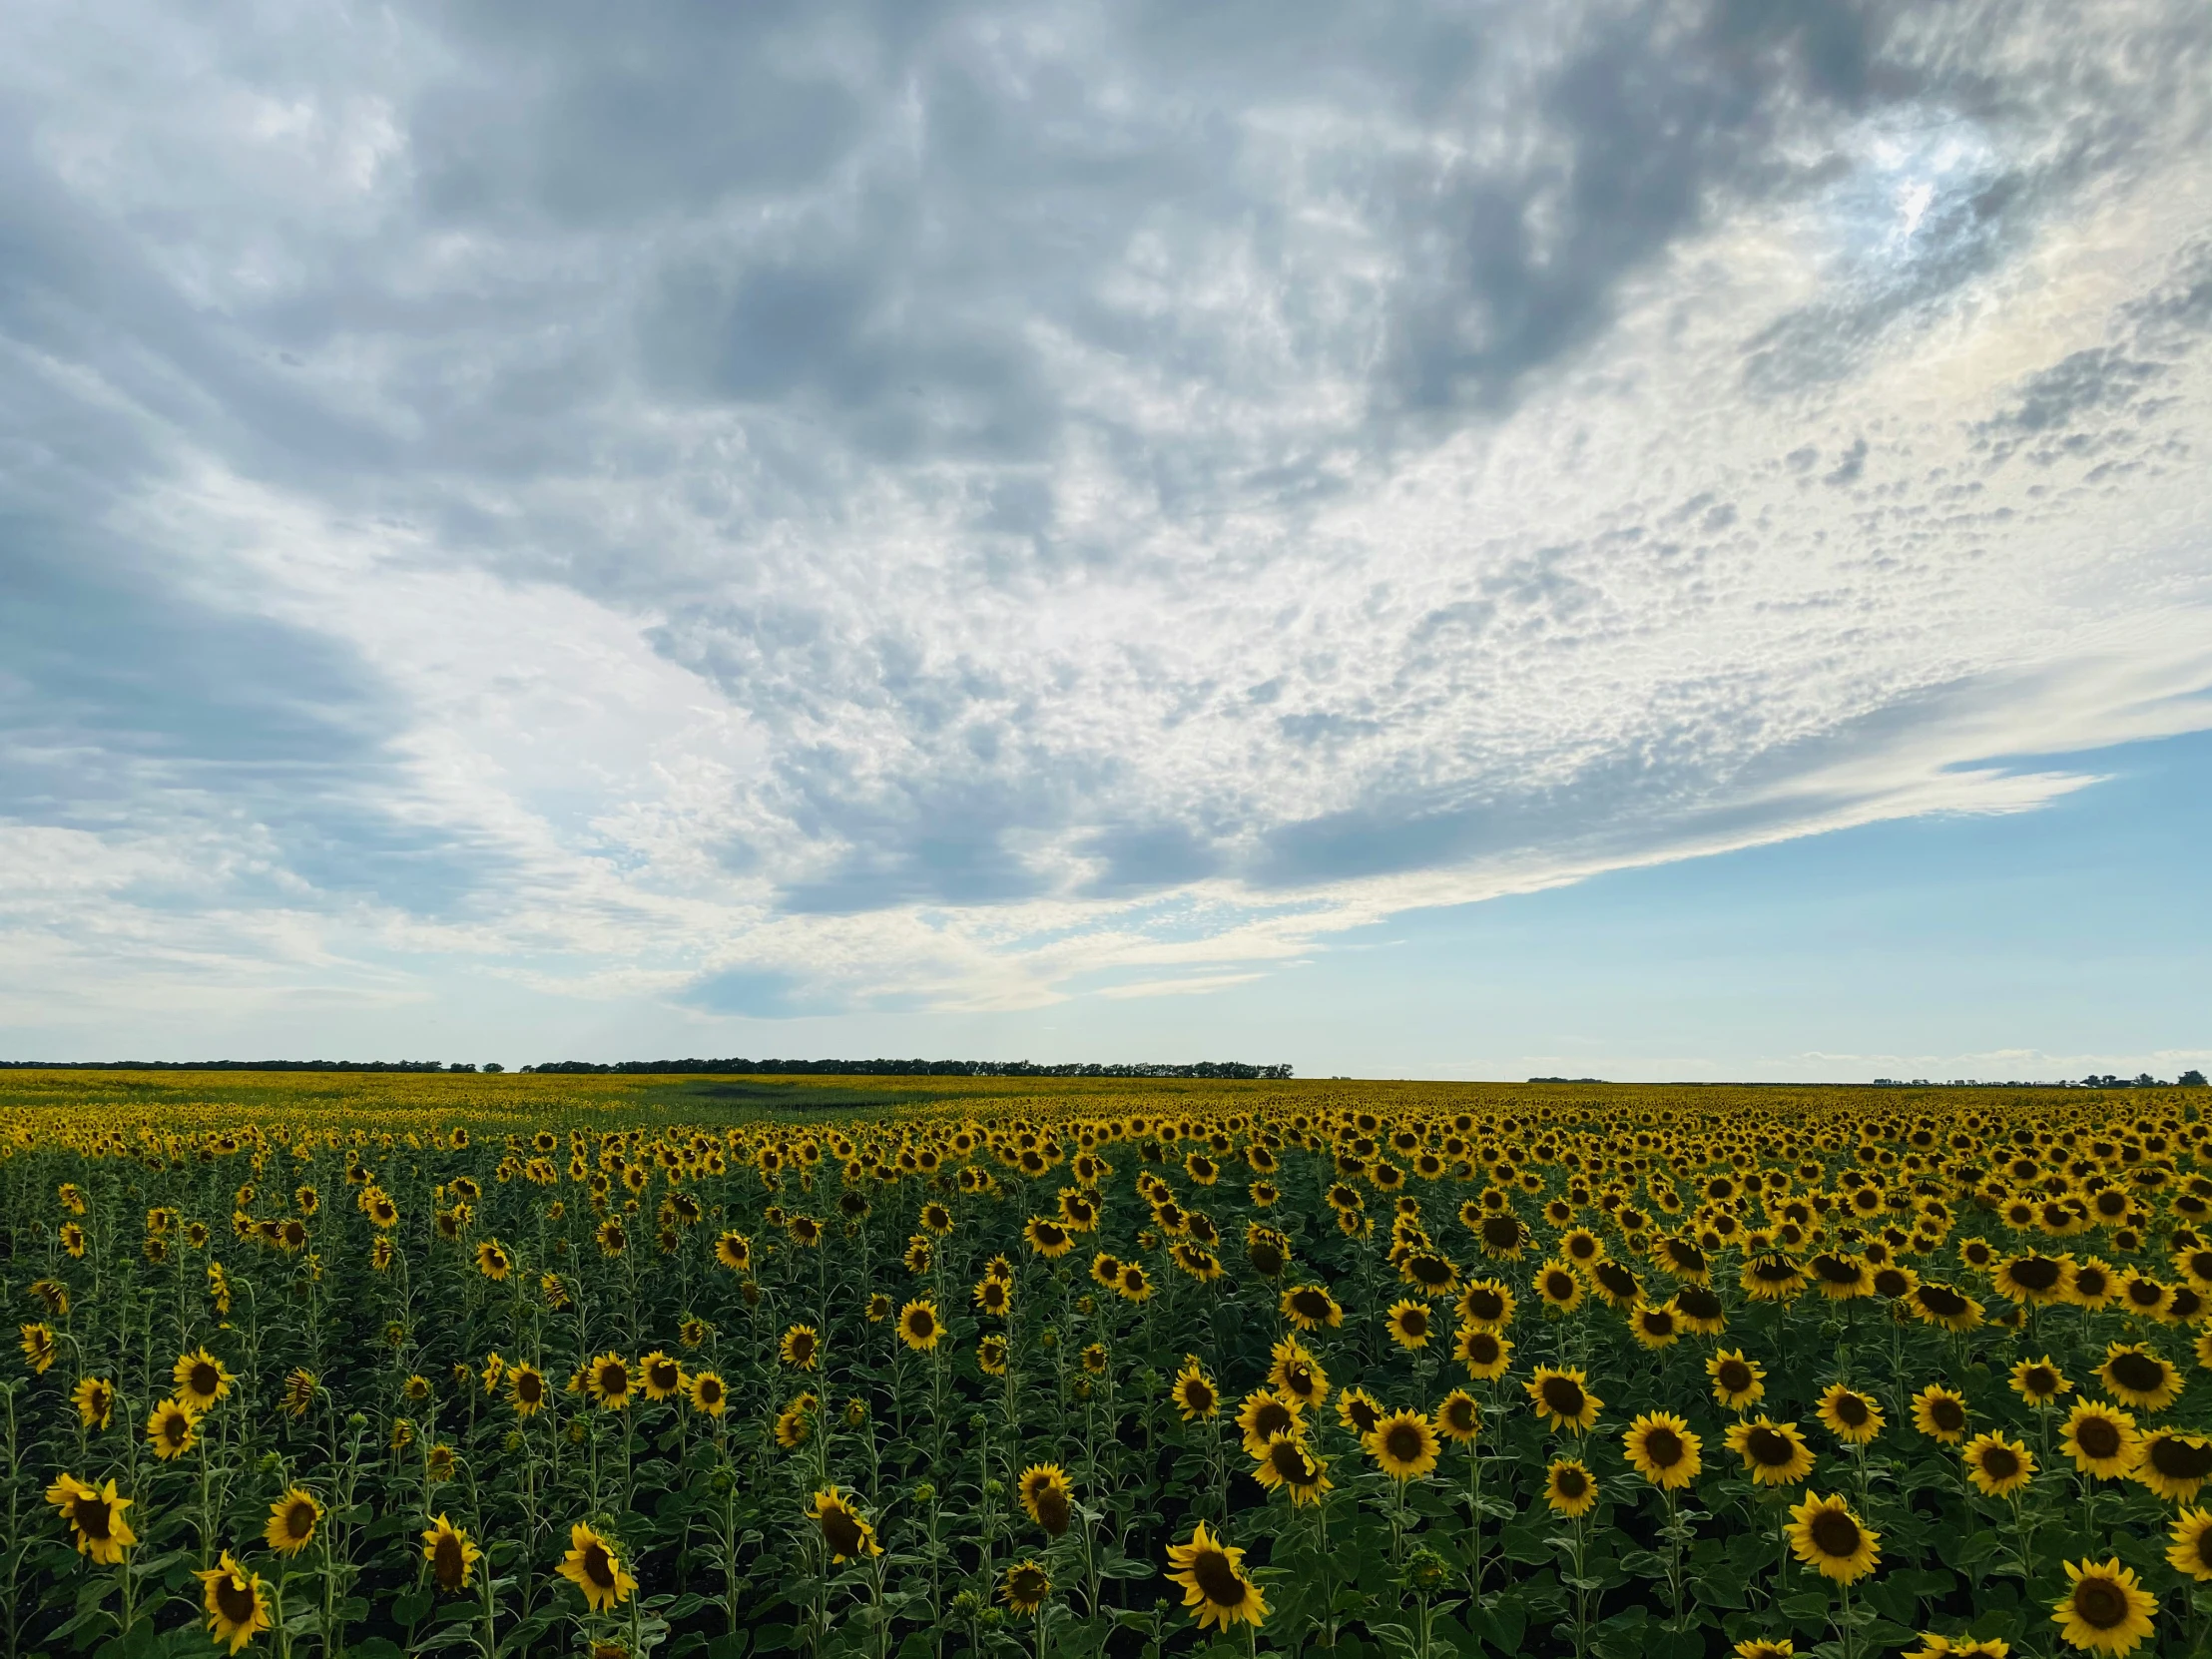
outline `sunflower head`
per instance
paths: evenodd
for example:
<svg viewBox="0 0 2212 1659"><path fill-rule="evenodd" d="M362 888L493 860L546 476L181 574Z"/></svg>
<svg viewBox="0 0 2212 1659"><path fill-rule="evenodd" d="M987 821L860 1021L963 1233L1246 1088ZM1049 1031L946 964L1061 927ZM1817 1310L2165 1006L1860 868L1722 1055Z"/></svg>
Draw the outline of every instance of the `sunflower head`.
<svg viewBox="0 0 2212 1659"><path fill-rule="evenodd" d="M1584 1374L1580 1369L1560 1369L1538 1366L1524 1386L1537 1414L1556 1430L1580 1433L1595 1422L1602 1401L1588 1390Z"/></svg>
<svg viewBox="0 0 2212 1659"><path fill-rule="evenodd" d="M2145 1411L2160 1411L2180 1396L2183 1380L2175 1367L2141 1343L2113 1343L2108 1349L2105 1360L2095 1373L2104 1391L2123 1404Z"/></svg>
<svg viewBox="0 0 2212 1659"><path fill-rule="evenodd" d="M305 1550L314 1540L323 1509L318 1500L303 1487L293 1486L273 1502L264 1535L269 1546L280 1554L295 1555Z"/></svg>
<svg viewBox="0 0 2212 1659"><path fill-rule="evenodd" d="M1998 1432L1983 1432L1966 1443L1961 1454L1969 1479L1976 1489L1988 1496L2007 1497L2027 1486L2036 1469L2035 1458L2025 1445Z"/></svg>
<svg viewBox="0 0 2212 1659"><path fill-rule="evenodd" d="M912 1351L928 1352L936 1349L941 1339L942 1329L934 1303L927 1300L913 1300L904 1305L899 1314L898 1330L901 1341Z"/></svg>
<svg viewBox="0 0 2212 1659"><path fill-rule="evenodd" d="M1417 1411L1402 1409L1384 1414L1366 1438L1367 1449L1385 1474L1400 1482L1423 1476L1436 1466L1440 1445L1427 1417Z"/></svg>
<svg viewBox="0 0 2212 1659"><path fill-rule="evenodd" d="M2084 1399L2073 1406L2061 1428L2061 1442L2079 1472L2101 1478L2121 1478L2130 1470L2139 1451L2139 1437L2134 1416L2123 1409Z"/></svg>
<svg viewBox="0 0 2212 1659"><path fill-rule="evenodd" d="M571 1530L571 1547L556 1570L578 1588L592 1612L608 1612L628 1599L637 1587L637 1581L626 1569L617 1543L587 1523L574 1523Z"/></svg>
<svg viewBox="0 0 2212 1659"><path fill-rule="evenodd" d="M1691 1484L1701 1467L1701 1442L1683 1417L1662 1411L1638 1415L1623 1437L1623 1447L1629 1462L1647 1481L1666 1490L1678 1490Z"/></svg>
<svg viewBox="0 0 2212 1659"><path fill-rule="evenodd" d="M1073 1511L1073 1492L1063 1469L1058 1464L1037 1464L1026 1468L1020 1475L1017 1487L1020 1501L1032 1520L1050 1537L1059 1538L1068 1530Z"/></svg>
<svg viewBox="0 0 2212 1659"><path fill-rule="evenodd" d="M1044 1567L1036 1561L1025 1559L1008 1566L1001 1582L1000 1593L1011 1611L1020 1616L1027 1616L1039 1611L1053 1586Z"/></svg>
<svg viewBox="0 0 2212 1659"><path fill-rule="evenodd" d="M2118 1654L2128 1652L2151 1634L2156 1598L2142 1587L2133 1569L2123 1567L2116 1556L2102 1563L2086 1560L2064 1563L2069 1588L2053 1606L2052 1620L2060 1626L2062 1639L2075 1648Z"/></svg>
<svg viewBox="0 0 2212 1659"><path fill-rule="evenodd" d="M1967 1404L1962 1394L1942 1384L1931 1383L1913 1397L1913 1421L1922 1434L1945 1444L1957 1444L1963 1439L1968 1422Z"/></svg>
<svg viewBox="0 0 2212 1659"><path fill-rule="evenodd" d="M1226 1632L1240 1622L1260 1625L1268 1612L1261 1590L1242 1571L1243 1550L1220 1544L1201 1521L1187 1543L1169 1546L1170 1580L1184 1589L1186 1607L1193 1612L1201 1631L1213 1626Z"/></svg>
<svg viewBox="0 0 2212 1659"><path fill-rule="evenodd" d="M1866 1527L1841 1496L1824 1497L1809 1492L1805 1499L1792 1507L1786 1534L1796 1558L1828 1579L1847 1585L1873 1572L1879 1560L1879 1534Z"/></svg>
<svg viewBox="0 0 2212 1659"><path fill-rule="evenodd" d="M1434 1422L1437 1432L1458 1443L1473 1442L1480 1430L1481 1417L1479 1403L1465 1389L1454 1388L1444 1398L1435 1410Z"/></svg>
<svg viewBox="0 0 2212 1659"><path fill-rule="evenodd" d="M217 1645L228 1645L232 1654L237 1654L272 1623L265 1581L250 1573L225 1549L216 1567L195 1572L203 1587L203 1602L211 1635Z"/></svg>
<svg viewBox="0 0 2212 1659"><path fill-rule="evenodd" d="M1567 1518L1577 1518L1587 1513L1597 1502L1598 1488L1596 1481L1584 1464L1575 1459L1557 1459L1546 1470L1545 1501L1552 1511Z"/></svg>
<svg viewBox="0 0 2212 1659"><path fill-rule="evenodd" d="M431 1578L442 1593L454 1594L468 1587L474 1566L481 1558L481 1551L463 1528L455 1527L442 1511L430 1526L421 1533L423 1559L428 1563Z"/></svg>
<svg viewBox="0 0 2212 1659"><path fill-rule="evenodd" d="M840 1492L838 1486L832 1485L815 1492L809 1511L834 1563L881 1554L872 1525L861 1510Z"/></svg>
<svg viewBox="0 0 2212 1659"><path fill-rule="evenodd" d="M1803 1481L1813 1470L1814 1456L1794 1422L1777 1423L1763 1412L1755 1419L1739 1421L1727 1430L1724 1443L1742 1458L1745 1470L1755 1483L1782 1486Z"/></svg>
<svg viewBox="0 0 2212 1659"><path fill-rule="evenodd" d="M1220 1397L1217 1387L1195 1359L1187 1359L1171 1384L1171 1396L1185 1421L1213 1418L1220 1410Z"/></svg>

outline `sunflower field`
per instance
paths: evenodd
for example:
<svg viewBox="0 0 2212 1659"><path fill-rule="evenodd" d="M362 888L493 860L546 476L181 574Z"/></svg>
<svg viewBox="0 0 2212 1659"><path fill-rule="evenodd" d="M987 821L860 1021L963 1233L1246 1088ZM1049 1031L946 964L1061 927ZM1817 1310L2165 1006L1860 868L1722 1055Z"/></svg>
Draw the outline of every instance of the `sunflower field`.
<svg viewBox="0 0 2212 1659"><path fill-rule="evenodd" d="M2212 1134L2203 1091L1895 1090L987 1079L726 1085L540 1076L364 1079L47 1072L0 1081L0 1284L20 1333L0 1393L0 1638L7 1654L436 1654L947 1659L988 1655L1646 1656L2191 1654L2206 1651L2212 1550Z"/></svg>

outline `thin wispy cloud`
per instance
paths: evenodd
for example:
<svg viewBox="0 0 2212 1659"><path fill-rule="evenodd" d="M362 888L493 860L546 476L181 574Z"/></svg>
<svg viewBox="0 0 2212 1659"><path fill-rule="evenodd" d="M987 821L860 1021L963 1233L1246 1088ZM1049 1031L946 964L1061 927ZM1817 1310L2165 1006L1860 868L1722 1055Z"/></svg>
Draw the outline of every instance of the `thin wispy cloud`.
<svg viewBox="0 0 2212 1659"><path fill-rule="evenodd" d="M2202 444L2212 410L2212 19L2199 4L1346 6L291 6L228 12L30 2L0 83L0 1023L51 1030L140 1010L423 998L456 972L581 999L655 998L705 1017L1196 994L1245 983L1374 918L1888 818L2033 809L2092 781L2066 753L2212 725L2212 590Z"/></svg>

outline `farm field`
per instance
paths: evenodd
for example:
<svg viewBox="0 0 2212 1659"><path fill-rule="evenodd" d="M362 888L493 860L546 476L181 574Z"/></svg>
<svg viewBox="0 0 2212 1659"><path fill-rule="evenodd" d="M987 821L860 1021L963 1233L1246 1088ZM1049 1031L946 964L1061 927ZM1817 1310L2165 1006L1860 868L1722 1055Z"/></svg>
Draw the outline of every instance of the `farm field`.
<svg viewBox="0 0 2212 1659"><path fill-rule="evenodd" d="M2199 1653L2212 1548L2212 1133L2205 1090L2029 1091L1174 1081L50 1072L0 1072L0 1282L20 1340L1 1388L0 1638L13 1654L407 1653L891 1657L1324 1653L1359 1659L1513 1653L1585 1656Z"/></svg>

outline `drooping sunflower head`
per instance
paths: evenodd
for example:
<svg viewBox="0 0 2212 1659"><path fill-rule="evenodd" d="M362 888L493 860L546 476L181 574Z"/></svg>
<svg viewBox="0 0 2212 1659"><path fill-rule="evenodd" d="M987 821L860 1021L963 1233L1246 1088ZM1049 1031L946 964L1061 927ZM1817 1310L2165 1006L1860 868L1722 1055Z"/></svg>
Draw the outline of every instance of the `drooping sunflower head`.
<svg viewBox="0 0 2212 1659"><path fill-rule="evenodd" d="M729 1270L742 1273L750 1270L753 1256L751 1240L737 1231L724 1231L718 1239L715 1253L718 1264Z"/></svg>
<svg viewBox="0 0 2212 1659"><path fill-rule="evenodd" d="M1049 1595L1052 1585L1045 1568L1036 1561L1026 1559L1008 1566L1001 1582L1000 1593L1011 1611L1020 1616L1027 1616L1036 1612Z"/></svg>
<svg viewBox="0 0 2212 1659"><path fill-rule="evenodd" d="M557 1571L577 1587L593 1612L607 1612L628 1598L637 1587L635 1579L626 1569L616 1542L586 1523L574 1523L571 1532L571 1546Z"/></svg>
<svg viewBox="0 0 2212 1659"><path fill-rule="evenodd" d="M420 1534L423 1545L423 1555L438 1590L447 1594L455 1594L468 1587L474 1566L481 1558L481 1550L470 1538L465 1529L453 1525L445 1513L440 1512L431 1525Z"/></svg>
<svg viewBox="0 0 2212 1659"><path fill-rule="evenodd" d="M834 1563L881 1554L871 1522L858 1507L843 1495L837 1486L832 1485L814 1493L810 1512Z"/></svg>
<svg viewBox="0 0 2212 1659"><path fill-rule="evenodd" d="M211 1635L217 1645L228 1645L234 1656L272 1624L264 1581L249 1572L225 1549L215 1567L195 1572L203 1587L203 1602Z"/></svg>
<svg viewBox="0 0 2212 1659"><path fill-rule="evenodd" d="M2069 1257L2029 1253L2004 1258L1996 1263L1991 1282L1999 1293L2022 1305L2042 1305L2065 1301L2069 1295L2073 1263Z"/></svg>
<svg viewBox="0 0 2212 1659"><path fill-rule="evenodd" d="M1342 1324L1342 1309L1326 1288L1319 1285L1302 1285L1286 1290L1280 1298L1279 1306L1285 1318L1301 1332L1311 1333L1324 1328L1338 1329Z"/></svg>
<svg viewBox="0 0 2212 1659"><path fill-rule="evenodd" d="M82 1424L88 1428L103 1429L109 1427L116 1399L115 1387L110 1380L98 1378L83 1378L73 1388L71 1398L77 1409Z"/></svg>
<svg viewBox="0 0 2212 1659"><path fill-rule="evenodd" d="M1339 1397L1337 1409L1340 1420L1358 1436L1363 1439L1372 1434L1383 1415L1382 1407L1365 1389L1352 1387L1344 1390Z"/></svg>
<svg viewBox="0 0 2212 1659"><path fill-rule="evenodd" d="M1068 1530L1073 1510L1073 1493L1064 1471L1058 1464L1033 1464L1022 1471L1018 1483L1018 1494L1023 1507L1032 1519L1049 1537L1059 1538Z"/></svg>
<svg viewBox="0 0 2212 1659"><path fill-rule="evenodd" d="M1303 1407L1311 1409L1325 1402L1330 1392L1330 1382L1326 1372L1312 1354L1294 1339L1286 1339L1273 1347L1268 1382L1281 1392L1294 1399Z"/></svg>
<svg viewBox="0 0 2212 1659"><path fill-rule="evenodd" d="M121 1496L113 1478L95 1486L64 1473L45 1491L46 1500L55 1506L70 1528L76 1549L101 1565L117 1565L138 1539L123 1513L135 1500Z"/></svg>
<svg viewBox="0 0 2212 1659"><path fill-rule="evenodd" d="M1239 1622L1260 1625L1268 1612L1261 1590L1242 1571L1243 1550L1219 1544L1203 1522L1198 1522L1189 1543L1169 1546L1170 1579L1185 1590L1185 1606L1193 1612L1201 1631L1214 1626L1226 1632Z"/></svg>

